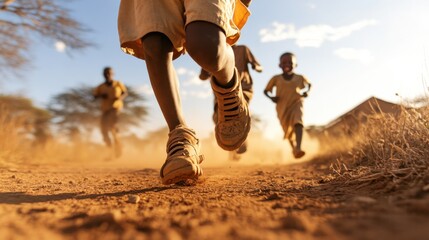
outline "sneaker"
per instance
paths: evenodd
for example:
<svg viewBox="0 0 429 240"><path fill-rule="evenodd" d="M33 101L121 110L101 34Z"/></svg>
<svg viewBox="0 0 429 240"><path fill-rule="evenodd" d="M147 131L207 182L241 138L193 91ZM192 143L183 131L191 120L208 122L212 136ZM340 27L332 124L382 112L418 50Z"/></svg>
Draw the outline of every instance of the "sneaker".
<svg viewBox="0 0 429 240"><path fill-rule="evenodd" d="M244 98L241 87L241 81L239 81L237 69L235 69L233 78L234 84L231 88L223 88L217 85L213 76L212 78L211 85L217 101L217 112L216 110L217 120L215 130L216 139L219 146L225 150L231 151L240 147L245 141L250 130L250 116L247 103Z"/></svg>
<svg viewBox="0 0 429 240"><path fill-rule="evenodd" d="M162 183L166 185L173 184L191 179L196 179L202 174L202 170L199 164L203 161L203 156L200 152L200 144L199 139L197 139L194 131L182 125L180 125L169 133L169 138L167 144L167 158L160 171Z"/></svg>

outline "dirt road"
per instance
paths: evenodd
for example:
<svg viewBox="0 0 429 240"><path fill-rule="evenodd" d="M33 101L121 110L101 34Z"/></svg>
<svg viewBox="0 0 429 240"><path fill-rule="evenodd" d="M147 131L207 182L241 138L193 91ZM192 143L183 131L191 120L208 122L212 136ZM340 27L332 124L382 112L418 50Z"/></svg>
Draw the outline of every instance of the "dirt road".
<svg viewBox="0 0 429 240"><path fill-rule="evenodd" d="M223 168L205 168L205 176L194 186L162 186L158 178L158 170L113 165L101 167L81 167L74 165L35 165L24 167L0 167L0 239L208 239L429 239L429 193L420 191L419 196L407 197L402 193L377 194L364 189L357 190L332 179L328 164L303 163L294 165L260 166L231 166Z"/></svg>

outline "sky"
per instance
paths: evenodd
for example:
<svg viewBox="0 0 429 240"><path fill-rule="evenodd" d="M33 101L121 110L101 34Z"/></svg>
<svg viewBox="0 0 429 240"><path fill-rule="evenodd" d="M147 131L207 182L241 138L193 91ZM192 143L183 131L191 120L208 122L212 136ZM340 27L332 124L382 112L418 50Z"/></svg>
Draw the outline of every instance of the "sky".
<svg viewBox="0 0 429 240"><path fill-rule="evenodd" d="M253 0L250 9L252 14L243 30L238 44L247 45L264 68L262 73L251 71L254 82L254 97L250 105L251 112L263 120L261 125L267 138L281 138L283 134L275 110L275 105L263 95L263 90L271 77L282 72L278 66L280 54L287 51L295 53L298 60L297 73L305 75L312 84L312 89L304 104L304 125L323 125L328 123L366 99L372 96L396 103L419 96L429 96L429 51L429 1L422 0ZM82 85L95 86L103 82L102 69L106 66L111 66L115 73L115 78L134 88L146 97L149 116L136 131L143 136L146 132L155 130L166 125L153 94L144 62L121 52L117 31L117 17L119 0L75 0L65 6L72 10L72 16L92 30L83 37L95 43L96 47L77 52L69 52L67 46L60 42L35 41L31 49L31 67L23 73L21 77L9 77L0 82L0 93L9 94L22 94L32 99L36 105L44 107L54 95ZM187 55L183 55L173 62L179 75L182 103L187 124L196 130L201 136L206 136L213 131L214 126L211 120L213 98L209 83L198 80L199 66Z"/></svg>

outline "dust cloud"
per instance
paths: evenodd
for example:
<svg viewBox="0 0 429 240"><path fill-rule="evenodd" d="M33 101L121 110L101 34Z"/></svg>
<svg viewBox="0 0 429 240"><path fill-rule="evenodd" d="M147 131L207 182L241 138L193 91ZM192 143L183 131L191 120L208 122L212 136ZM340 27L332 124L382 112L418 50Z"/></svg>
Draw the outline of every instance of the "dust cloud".
<svg viewBox="0 0 429 240"><path fill-rule="evenodd" d="M313 158L319 151L319 141L311 138L305 134L302 147L306 154L302 159L296 159L293 157L292 150L287 140L279 139L274 140L265 138L259 133L251 133L247 140L248 146L247 151L243 154L239 155L239 159L234 160L233 153L222 149L217 144L213 133L208 137L201 140L201 149L204 156L203 167L214 167L237 166L285 164L290 164L307 161ZM119 159L114 160L122 164L133 165L137 167L154 168L160 168L165 160L166 154L165 145L167 141L167 134L165 131L161 136L151 137L151 141L144 141L124 144L124 155Z"/></svg>
<svg viewBox="0 0 429 240"><path fill-rule="evenodd" d="M0 165L7 165L34 164L38 165L49 164L63 164L98 168L103 167L132 168L137 169L146 168L159 169L165 161L166 155L166 144L168 136L168 129L160 129L150 133L144 138L124 136L121 138L122 154L120 157L116 157L113 149L108 148L102 143L96 143L89 141L74 141L64 142L54 138L42 144L37 144L33 141L20 139L16 141L16 146L13 156L0 156ZM306 133L304 136L302 147L306 154L302 159L295 159L292 154L292 150L287 140L279 139L274 140L265 138L262 133L256 131L250 133L247 142L247 151L238 158L234 158L232 152L226 151L220 148L217 144L213 133L201 140L204 159L202 166L207 167L245 166L254 165L278 165L298 163L310 160L319 152L319 142L311 138Z"/></svg>

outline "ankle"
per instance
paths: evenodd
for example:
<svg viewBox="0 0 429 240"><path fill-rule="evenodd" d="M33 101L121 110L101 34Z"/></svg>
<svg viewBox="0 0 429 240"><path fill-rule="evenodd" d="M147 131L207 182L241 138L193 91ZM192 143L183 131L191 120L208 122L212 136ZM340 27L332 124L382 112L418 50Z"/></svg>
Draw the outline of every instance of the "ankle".
<svg viewBox="0 0 429 240"><path fill-rule="evenodd" d="M239 86L238 75L237 71L235 68L233 76L230 81L229 80L226 84L222 84L214 77L212 77L211 84L214 91L222 93L227 93L232 91L237 88L238 84Z"/></svg>

